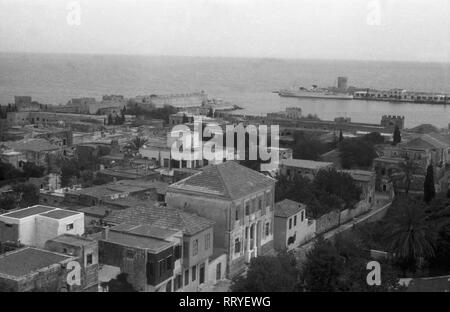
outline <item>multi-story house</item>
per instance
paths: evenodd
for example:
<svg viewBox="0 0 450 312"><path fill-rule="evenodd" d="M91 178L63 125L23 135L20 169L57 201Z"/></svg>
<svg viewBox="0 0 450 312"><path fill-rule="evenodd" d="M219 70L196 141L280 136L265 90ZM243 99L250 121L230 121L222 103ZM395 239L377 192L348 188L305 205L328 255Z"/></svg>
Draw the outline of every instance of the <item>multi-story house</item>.
<svg viewBox="0 0 450 312"><path fill-rule="evenodd" d="M166 264L167 270L161 270L161 263L153 270L149 266L145 267L142 258L140 263L133 262L131 282L138 290L147 291L196 291L200 285L207 282L209 261L213 254L213 242L214 238L213 227L214 222L210 220L191 213L169 207L148 205L146 206L138 206L114 212L104 218L104 222L109 225L118 225L109 230L109 237L102 240L100 244L101 263L118 266L126 273L130 272L130 266L126 266L125 252L116 252L114 256L109 251L111 244L120 245L127 248L141 249L140 253L145 254L144 249L154 263L161 261L162 254L167 259L170 255L171 245L163 242L168 241L173 242L175 237L178 239L173 249L173 257L169 261L179 261L174 264ZM137 244L129 239L127 243L124 239L125 235L140 235L136 240L146 241L141 244ZM155 239L162 242L161 248L153 250L151 246L156 243ZM141 225L143 227L131 228L129 224ZM144 275L148 277L147 281L143 280Z"/></svg>
<svg viewBox="0 0 450 312"><path fill-rule="evenodd" d="M233 161L228 161L221 164L207 166L199 173L170 185L166 194L166 201L168 205L187 211L194 211L202 216L215 221L214 230L214 247L223 249L227 255L227 277L232 278L244 271L251 258L272 252L273 246L274 198L275 180L248 168L240 165Z"/></svg>
<svg viewBox="0 0 450 312"><path fill-rule="evenodd" d="M312 180L320 170L330 170L334 167L333 163L329 162L325 162L315 161L300 159L296 159L290 158L292 159L281 159L279 167L279 171L281 175L286 177L290 180L300 177L306 177Z"/></svg>
<svg viewBox="0 0 450 312"><path fill-rule="evenodd" d="M275 208L274 237L274 248L281 250L286 249L290 250L294 249L303 243L313 238L315 233L315 220L309 220L306 216L306 205L287 199L276 203Z"/></svg>
<svg viewBox="0 0 450 312"><path fill-rule="evenodd" d="M75 260L80 264L80 289L97 291L98 287L98 271L99 267L98 256L98 242L91 238L84 237L79 235L63 234L47 241L45 244L45 249L54 252L61 254L65 254L75 258Z"/></svg>
<svg viewBox="0 0 450 312"><path fill-rule="evenodd" d="M425 178L427 166L433 164L435 183L438 189L443 188L447 183L445 176L445 169L446 165L450 164L450 137L436 133L428 133L416 137L395 146L383 146L379 151L380 156L374 160L374 168L377 174L378 180L382 182L383 191L386 186L387 181L392 180L393 175L402 172L402 163L404 164L407 159L415 163L411 186L411 191L422 191L424 176ZM401 184L397 185L401 188L405 187Z"/></svg>

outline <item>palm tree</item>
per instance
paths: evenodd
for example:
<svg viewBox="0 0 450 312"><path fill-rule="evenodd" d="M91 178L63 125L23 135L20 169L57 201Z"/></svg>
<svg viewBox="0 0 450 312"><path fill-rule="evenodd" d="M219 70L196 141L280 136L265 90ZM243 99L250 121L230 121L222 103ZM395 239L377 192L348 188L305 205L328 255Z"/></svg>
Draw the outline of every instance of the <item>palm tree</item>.
<svg viewBox="0 0 450 312"><path fill-rule="evenodd" d="M405 194L408 194L413 176L418 170L419 166L418 165L414 160L410 159L407 157L404 162L400 163L399 167L401 171L401 177L404 183L405 189Z"/></svg>
<svg viewBox="0 0 450 312"><path fill-rule="evenodd" d="M426 217L425 208L421 202L420 203L407 198L397 201L394 212L388 220L385 237L390 249L394 254L397 259L405 263L409 263L413 264L413 269L422 262L424 258L430 257L434 256L434 232L429 223Z"/></svg>
<svg viewBox="0 0 450 312"><path fill-rule="evenodd" d="M137 136L133 139L132 139L128 145L128 146L132 151L136 152L147 143L148 139L147 139L143 137Z"/></svg>

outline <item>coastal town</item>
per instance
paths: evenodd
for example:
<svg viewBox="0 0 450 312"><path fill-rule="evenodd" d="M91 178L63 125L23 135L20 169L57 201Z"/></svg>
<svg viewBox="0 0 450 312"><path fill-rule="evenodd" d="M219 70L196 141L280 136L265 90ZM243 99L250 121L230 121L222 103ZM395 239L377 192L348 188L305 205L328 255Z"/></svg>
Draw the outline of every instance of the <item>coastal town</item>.
<svg viewBox="0 0 450 312"><path fill-rule="evenodd" d="M210 97L203 91L195 93L139 96L105 95L100 99L86 97L70 99L64 106L37 102L30 96L16 96L0 108L0 291L7 292L51 291L100 292L134 291L138 292L317 291L448 291L450 242L448 235L450 195L450 128L440 129L428 123L406 129L404 116L382 115L378 124L353 122L349 117L338 116L333 120L322 120L316 116L303 114L301 107L294 106L262 116L239 114L239 107ZM199 119L205 127L214 126L226 131L229 125L279 126L279 146L270 145L266 148L276 153L279 160L273 167L266 166L263 159L236 158L178 160L172 148L172 129L180 124L192 129ZM382 265L381 283L367 284L367 265L372 260ZM257 142L248 142L242 151L237 145L226 152L234 155L243 152L247 156ZM204 136L200 139L205 142L212 138Z"/></svg>

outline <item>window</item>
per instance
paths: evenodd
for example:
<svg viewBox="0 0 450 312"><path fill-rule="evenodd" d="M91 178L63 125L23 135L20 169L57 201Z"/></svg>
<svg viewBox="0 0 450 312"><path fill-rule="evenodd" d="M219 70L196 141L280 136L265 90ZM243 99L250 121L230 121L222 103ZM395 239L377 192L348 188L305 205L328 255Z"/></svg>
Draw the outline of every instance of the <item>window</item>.
<svg viewBox="0 0 450 312"><path fill-rule="evenodd" d="M167 257L166 262L166 270L169 271L172 269L172 256L168 256L170 257Z"/></svg>
<svg viewBox="0 0 450 312"><path fill-rule="evenodd" d="M194 282L196 279L196 271L197 267L195 266L193 266L192 269L192 281Z"/></svg>
<svg viewBox="0 0 450 312"><path fill-rule="evenodd" d="M93 256L92 254L88 254L86 257L86 263L87 265L91 265L93 262Z"/></svg>
<svg viewBox="0 0 450 312"><path fill-rule="evenodd" d="M262 203L262 199L260 197L258 200L258 210L261 210L263 205Z"/></svg>
<svg viewBox="0 0 450 312"><path fill-rule="evenodd" d="M294 226L296 226L297 222L297 215L295 215L294 218Z"/></svg>
<svg viewBox="0 0 450 312"><path fill-rule="evenodd" d="M292 227L292 220L290 217L289 222L289 229L293 228Z"/></svg>
<svg viewBox="0 0 450 312"><path fill-rule="evenodd" d="M135 258L134 257L134 250L130 249L127 249L126 252L126 258L131 259Z"/></svg>
<svg viewBox="0 0 450 312"><path fill-rule="evenodd" d="M246 216L250 215L250 204L248 201L245 205L245 214Z"/></svg>
<svg viewBox="0 0 450 312"><path fill-rule="evenodd" d="M236 238L235 241L235 249L234 247L235 251L235 255L236 254L240 253L240 248L241 246L239 238Z"/></svg>
<svg viewBox="0 0 450 312"><path fill-rule="evenodd" d="M182 287L182 276L181 274L177 274L174 280L174 291L176 291Z"/></svg>
<svg viewBox="0 0 450 312"><path fill-rule="evenodd" d="M73 229L74 228L74 224L72 223L66 225L66 230L69 231Z"/></svg>
<svg viewBox="0 0 450 312"><path fill-rule="evenodd" d="M165 267L165 260L163 259L164 260L160 260L159 263L159 274L160 276L164 274L166 270L165 269L166 265Z"/></svg>
<svg viewBox="0 0 450 312"><path fill-rule="evenodd" d="M235 219L236 221L239 220L239 207L240 206L236 207L235 214Z"/></svg>
<svg viewBox="0 0 450 312"><path fill-rule="evenodd" d="M221 263L218 263L216 267L216 281L221 279Z"/></svg>
<svg viewBox="0 0 450 312"><path fill-rule="evenodd" d="M198 239L196 239L195 241L194 239L193 246L193 256L196 256L198 253Z"/></svg>
<svg viewBox="0 0 450 312"><path fill-rule="evenodd" d="M305 221L304 220L304 216L305 212L304 209L301 213L301 222Z"/></svg>
<svg viewBox="0 0 450 312"><path fill-rule="evenodd" d="M208 250L210 247L210 235L211 237L210 233L207 233L205 236L205 250Z"/></svg>
<svg viewBox="0 0 450 312"><path fill-rule="evenodd" d="M149 262L148 261L146 266L147 268L146 276L147 274L147 283L150 284L151 284L151 282L154 276L154 267L153 263Z"/></svg>
<svg viewBox="0 0 450 312"><path fill-rule="evenodd" d="M175 248L174 253L175 260L180 259L181 257L182 250L181 245L177 245Z"/></svg>
<svg viewBox="0 0 450 312"><path fill-rule="evenodd" d="M189 283L189 269L186 269L184 273L184 284L186 287Z"/></svg>
<svg viewBox="0 0 450 312"><path fill-rule="evenodd" d="M269 236L270 230L270 224L268 221L265 225L265 236Z"/></svg>
<svg viewBox="0 0 450 312"><path fill-rule="evenodd" d="M204 263L200 265L199 274L199 284L203 284L205 280L205 265Z"/></svg>

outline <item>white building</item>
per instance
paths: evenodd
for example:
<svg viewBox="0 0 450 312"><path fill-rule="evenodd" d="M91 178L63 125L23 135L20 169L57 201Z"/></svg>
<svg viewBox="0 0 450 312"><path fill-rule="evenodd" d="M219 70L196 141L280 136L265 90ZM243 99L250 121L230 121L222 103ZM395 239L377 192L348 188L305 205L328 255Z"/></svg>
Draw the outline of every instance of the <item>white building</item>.
<svg viewBox="0 0 450 312"><path fill-rule="evenodd" d="M315 229L315 220L309 220L306 217L306 205L287 199L282 201L275 204L275 210L274 214L275 218L274 227L274 247L277 249L286 249L291 250L308 241L314 237Z"/></svg>
<svg viewBox="0 0 450 312"><path fill-rule="evenodd" d="M60 235L65 234L82 235L84 232L84 214L80 212L56 208L48 206L38 205L17 210L0 215L0 242L4 242L8 241L15 242L20 242L21 244L43 248L47 240L52 239Z"/></svg>

